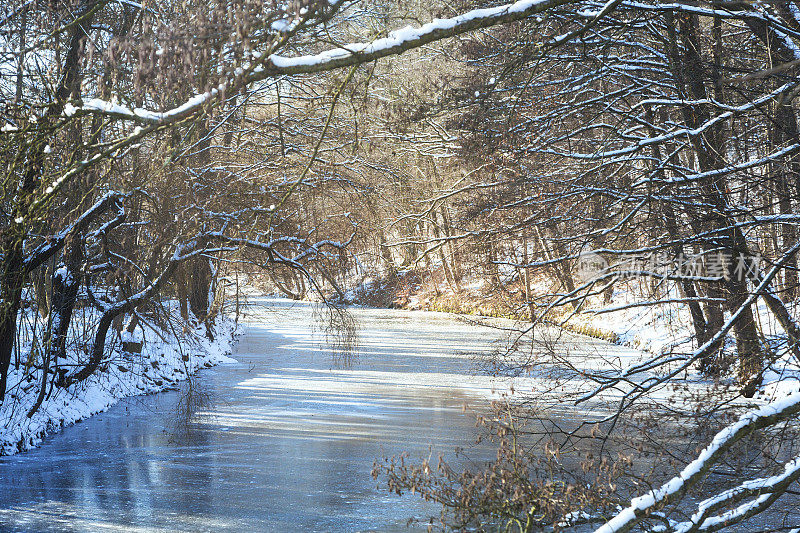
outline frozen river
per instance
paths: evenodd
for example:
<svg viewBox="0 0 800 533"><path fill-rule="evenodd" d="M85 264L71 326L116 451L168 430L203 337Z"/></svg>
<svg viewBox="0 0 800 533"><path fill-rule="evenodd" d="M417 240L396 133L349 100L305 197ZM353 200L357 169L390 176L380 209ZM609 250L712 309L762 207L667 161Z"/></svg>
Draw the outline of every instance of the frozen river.
<svg viewBox="0 0 800 533"><path fill-rule="evenodd" d="M451 455L456 447L465 447L468 457L483 458L489 452L474 445L476 417L462 406L483 410L493 385L491 378L474 375L470 352L492 350L501 332L477 328L443 314L359 309L352 311L359 324L360 345L351 365L338 365L327 348L310 303L257 299L245 319L246 327L233 355L240 363L201 371L195 385L204 404L194 411L186 424L175 419L176 406L187 397L176 391L131 399L47 439L41 448L0 460L0 530L18 531L405 531L408 517L426 517L439 511L414 496L397 497L379 489L370 474L375 458L410 451L413 457Z"/></svg>
<svg viewBox="0 0 800 533"><path fill-rule="evenodd" d="M356 308L351 312L359 325L360 342L355 358L347 365L340 364L328 348L312 304L265 298L253 301L244 320L246 326L233 355L239 362L201 371L194 381L192 398L201 400L186 414L187 389L131 399L47 439L39 449L0 459L0 531L243 531L314 531L337 532L378 531L425 531L423 523L406 528L409 517L426 518L440 511L414 495L391 496L370 476L375 459L408 451L414 459L442 454L452 461L456 447L465 448L467 458L478 461L491 457L493 450L476 445L475 412L485 411L494 390L504 390L510 383L473 372L476 353L486 353L504 346L505 336L501 330L477 327L445 314ZM577 360L599 354L616 359L641 357L636 351L565 333L558 338L558 348ZM540 396L552 382L545 377L523 379L514 385ZM575 418L574 406L565 402L562 410L553 410L560 424Z"/></svg>

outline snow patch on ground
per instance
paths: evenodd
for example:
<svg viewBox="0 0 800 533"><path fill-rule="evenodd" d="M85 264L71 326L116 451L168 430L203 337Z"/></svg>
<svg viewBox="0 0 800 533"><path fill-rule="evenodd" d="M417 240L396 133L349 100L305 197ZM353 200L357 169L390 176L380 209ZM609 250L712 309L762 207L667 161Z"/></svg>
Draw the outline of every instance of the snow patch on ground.
<svg viewBox="0 0 800 533"><path fill-rule="evenodd" d="M574 323L586 324L605 332L616 339L616 343L654 354L687 353L698 347L693 339L693 328L691 315L687 303L677 303L648 307L625 307L632 304L655 299L650 295L637 294L629 287L615 289L611 303L591 302L587 309L572 319ZM770 350L781 355L764 371L760 395L766 399L780 398L800 391L800 362L786 348L786 333L769 310L763 300L759 300L752 308L757 325L769 345ZM735 351L735 340L732 332L725 343L725 350ZM798 315L797 305L787 304L787 310L796 319ZM680 298L677 293L662 295L663 299ZM598 314L597 310L610 310L616 307L624 308Z"/></svg>

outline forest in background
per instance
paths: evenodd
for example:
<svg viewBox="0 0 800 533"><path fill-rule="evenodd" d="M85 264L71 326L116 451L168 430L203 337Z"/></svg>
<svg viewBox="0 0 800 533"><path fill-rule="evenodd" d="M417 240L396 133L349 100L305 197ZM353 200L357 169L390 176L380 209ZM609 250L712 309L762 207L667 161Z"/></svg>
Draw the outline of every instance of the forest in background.
<svg viewBox="0 0 800 533"><path fill-rule="evenodd" d="M505 315L518 319L518 341L489 364L498 372L531 372L540 367L560 368L559 379L575 384L577 404L610 394L611 414L591 430L606 434L624 416L668 388L708 382L710 391L668 414L681 421L709 416L720 433L677 477L629 504L610 490L589 491L519 466L515 424L494 426L501 450L494 474L470 479L448 476L447 490L429 470L387 472L398 491L411 486L455 509L451 528L517 523L520 530L585 521L607 522L605 531L657 528L662 531L713 531L732 526L766 511L800 476L800 463L791 436L797 414L800 328L797 321L800 140L794 104L800 84L800 3L524 0L510 4L319 1L218 3L106 1L46 2L14 0L0 11L0 149L4 167L0 229L0 399L6 407L19 387L37 391L28 419L54 390L74 390L128 350L137 327L214 337L221 311L237 298L239 277L258 278L297 299L316 292L330 301L410 306ZM647 313L653 318L642 329L672 328L675 334L630 368L609 361L592 369L578 368L554 346L546 358L530 348L535 324L555 324L612 337L618 334L606 325ZM726 483L702 485L710 469L753 443L754 434L763 440L748 460L758 471L736 468ZM587 469L605 480L607 462ZM792 530L791 518L767 531Z"/></svg>

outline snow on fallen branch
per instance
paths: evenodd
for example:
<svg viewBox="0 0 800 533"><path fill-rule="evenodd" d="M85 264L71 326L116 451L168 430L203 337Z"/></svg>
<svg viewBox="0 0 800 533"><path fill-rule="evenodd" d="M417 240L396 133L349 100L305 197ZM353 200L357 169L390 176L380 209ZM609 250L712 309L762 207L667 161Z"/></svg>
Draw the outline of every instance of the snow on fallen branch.
<svg viewBox="0 0 800 533"><path fill-rule="evenodd" d="M698 457L683 469L679 475L673 478L659 488L631 500L630 506L624 509L608 522L596 530L595 533L623 533L628 531L650 511L674 501L682 496L685 492L702 478L712 465L739 440L755 431L778 423L800 412L800 393L796 393L782 399L777 400L745 414L735 423L720 431ZM788 465L785 475L790 476L796 474ZM766 486L767 482L762 480L762 484Z"/></svg>

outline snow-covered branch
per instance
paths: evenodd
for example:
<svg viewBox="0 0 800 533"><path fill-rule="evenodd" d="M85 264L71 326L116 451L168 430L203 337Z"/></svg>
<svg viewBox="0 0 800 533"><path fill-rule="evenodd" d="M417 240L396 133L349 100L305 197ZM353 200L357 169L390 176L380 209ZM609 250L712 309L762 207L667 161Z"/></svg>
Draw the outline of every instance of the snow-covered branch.
<svg viewBox="0 0 800 533"><path fill-rule="evenodd" d="M784 471L779 474L765 478L748 480L733 488L705 500L699 504L697 512L689 520L672 527L673 533L692 533L701 531L706 532L716 531L750 517L767 508L770 504L784 493L790 485L800 478L800 458L796 458L784 465ZM747 497L754 499L713 517L714 512L728 505L740 502Z"/></svg>
<svg viewBox="0 0 800 533"><path fill-rule="evenodd" d="M621 511L604 525L595 530L595 533L624 533L631 530L647 513L679 498L690 488L700 480L718 459L738 441L755 431L768 427L785 420L800 412L800 392L773 402L742 416L739 421L720 431L698 457L683 469L680 474L658 488L632 500L630 506ZM796 475L795 469L791 469L789 476Z"/></svg>
<svg viewBox="0 0 800 533"><path fill-rule="evenodd" d="M291 57L274 54L263 56L256 52L250 62L236 68L228 82L224 82L209 91L195 95L179 106L166 111L160 112L139 108L131 109L126 106L95 98L84 102L78 107L71 105L64 110L66 114L84 113L97 114L151 124L167 124L182 120L193 115L233 88L247 86L264 79L281 76L322 72L365 63L420 47L430 43L479 29L521 20L565 4L574 3L576 0L520 0L514 3L491 8L476 9L448 19L436 19L418 28L408 27L390 32L389 36L369 42L349 43L317 54Z"/></svg>
<svg viewBox="0 0 800 533"><path fill-rule="evenodd" d="M80 234L86 231L89 225L112 206L119 205L121 200L125 195L116 191L110 191L105 194L91 207L79 216L77 220L64 229L41 244L29 253L24 262L24 267L27 271L31 271L41 265L60 250L67 238L72 235Z"/></svg>

